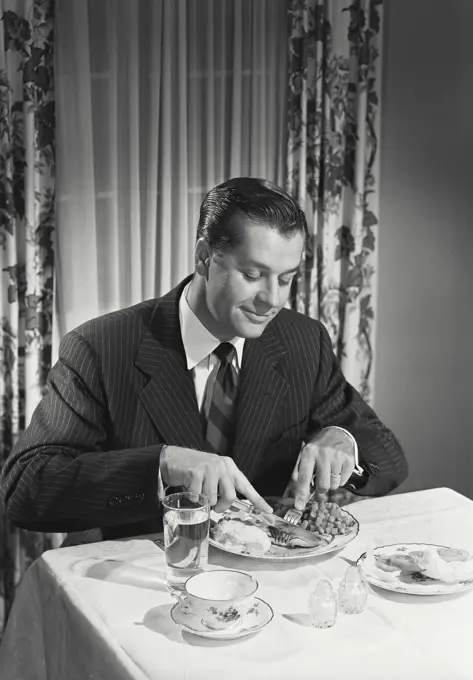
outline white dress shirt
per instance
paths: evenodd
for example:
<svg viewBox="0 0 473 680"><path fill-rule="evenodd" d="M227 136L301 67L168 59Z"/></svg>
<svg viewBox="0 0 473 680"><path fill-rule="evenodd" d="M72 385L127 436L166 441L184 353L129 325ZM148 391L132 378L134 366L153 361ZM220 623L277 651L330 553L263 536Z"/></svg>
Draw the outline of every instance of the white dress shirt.
<svg viewBox="0 0 473 680"><path fill-rule="evenodd" d="M213 352L221 342L211 334L200 321L190 307L187 300L187 294L190 282L182 292L179 304L179 316L183 345L186 356L187 368L192 371L199 410L207 417L209 412L211 399L220 361ZM228 342L234 345L236 352L232 362L238 377L241 367L245 338L236 337Z"/></svg>

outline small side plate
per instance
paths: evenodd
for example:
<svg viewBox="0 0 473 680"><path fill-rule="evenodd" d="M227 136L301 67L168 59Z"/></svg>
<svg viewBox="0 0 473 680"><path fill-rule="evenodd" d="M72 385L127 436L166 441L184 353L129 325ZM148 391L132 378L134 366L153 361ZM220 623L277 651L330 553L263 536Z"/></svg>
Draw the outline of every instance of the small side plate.
<svg viewBox="0 0 473 680"><path fill-rule="evenodd" d="M218 640L229 640L241 638L257 632L267 625L273 619L274 613L270 605L260 598L254 598L254 605L251 609L251 613L246 616L242 619L234 626L230 628L222 630L210 630L194 613L187 613L182 610L179 602L175 604L171 611L171 617L176 624L185 631L198 636Z"/></svg>
<svg viewBox="0 0 473 680"><path fill-rule="evenodd" d="M404 543L378 547L364 554L359 558L357 563L367 581L377 587L396 592L417 595L441 595L458 593L473 588L473 578L450 584L425 577L417 572L412 574L399 571L386 572L378 568L376 564L376 558L392 555L396 553L407 554L411 551L423 550L427 547L442 548L447 547L427 544Z"/></svg>

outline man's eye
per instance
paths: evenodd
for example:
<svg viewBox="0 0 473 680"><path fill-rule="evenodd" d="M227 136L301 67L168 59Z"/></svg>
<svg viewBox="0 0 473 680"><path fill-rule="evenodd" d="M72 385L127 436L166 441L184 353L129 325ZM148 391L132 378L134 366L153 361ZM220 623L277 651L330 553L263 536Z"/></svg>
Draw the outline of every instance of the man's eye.
<svg viewBox="0 0 473 680"><path fill-rule="evenodd" d="M290 286L296 274L294 274L288 279L280 279L279 282L281 286Z"/></svg>
<svg viewBox="0 0 473 680"><path fill-rule="evenodd" d="M256 275L243 272L243 275L246 280L251 281L258 281L260 278L261 280L261 275Z"/></svg>

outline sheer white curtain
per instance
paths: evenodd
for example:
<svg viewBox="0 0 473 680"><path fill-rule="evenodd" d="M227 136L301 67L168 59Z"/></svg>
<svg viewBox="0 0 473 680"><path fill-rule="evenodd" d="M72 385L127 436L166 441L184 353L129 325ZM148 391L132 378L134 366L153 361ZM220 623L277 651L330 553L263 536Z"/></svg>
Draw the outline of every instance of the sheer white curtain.
<svg viewBox="0 0 473 680"><path fill-rule="evenodd" d="M56 81L57 115L57 319L56 339L84 320L165 293L192 270L192 253L200 203L208 188L232 176L253 175L284 184L286 140L286 55L287 33L286 0L69 0L57 3L57 72Z"/></svg>

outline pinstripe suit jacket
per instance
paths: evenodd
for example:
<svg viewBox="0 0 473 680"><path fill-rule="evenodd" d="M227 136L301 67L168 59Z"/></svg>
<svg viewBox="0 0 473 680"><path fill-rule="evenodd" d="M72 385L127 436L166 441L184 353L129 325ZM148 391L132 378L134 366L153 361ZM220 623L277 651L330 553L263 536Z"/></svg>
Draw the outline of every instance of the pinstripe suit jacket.
<svg viewBox="0 0 473 680"><path fill-rule="evenodd" d="M89 321L65 336L60 346L59 360L50 373L47 393L33 414L31 422L7 460L2 471L1 490L9 517L16 525L36 531L76 531L100 526L105 538L153 532L158 529L159 506L157 502L158 459L163 443L204 450L204 425L199 414L192 374L186 366L178 315L178 300L188 278L164 297ZM236 431L232 458L261 494L280 495L285 488L304 440L328 425L339 425L350 431L358 441L360 460L369 474L363 495L382 495L395 488L407 475L406 462L398 441L345 380L333 354L328 333L319 322L283 308L258 339L245 342L236 408Z"/></svg>

